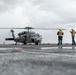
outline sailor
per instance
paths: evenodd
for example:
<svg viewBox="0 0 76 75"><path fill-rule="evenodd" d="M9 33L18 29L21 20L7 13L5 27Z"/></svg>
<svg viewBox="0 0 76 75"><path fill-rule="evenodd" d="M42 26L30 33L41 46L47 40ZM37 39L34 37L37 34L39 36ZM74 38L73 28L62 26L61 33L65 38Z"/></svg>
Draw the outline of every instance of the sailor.
<svg viewBox="0 0 76 75"><path fill-rule="evenodd" d="M71 32L72 41L72 45L75 45L75 35L76 33L74 29L71 29L70 34Z"/></svg>
<svg viewBox="0 0 76 75"><path fill-rule="evenodd" d="M58 45L62 45L63 36L64 34L62 30L63 29L59 29L58 33L57 31L58 39Z"/></svg>

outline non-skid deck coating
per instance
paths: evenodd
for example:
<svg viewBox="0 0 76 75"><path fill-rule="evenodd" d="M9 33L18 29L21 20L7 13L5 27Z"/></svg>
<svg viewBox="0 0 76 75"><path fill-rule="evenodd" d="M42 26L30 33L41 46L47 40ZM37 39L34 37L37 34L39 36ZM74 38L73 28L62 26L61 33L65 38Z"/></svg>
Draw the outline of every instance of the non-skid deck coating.
<svg viewBox="0 0 76 75"><path fill-rule="evenodd" d="M76 45L66 44L61 45L53 44L42 44L36 45L32 44L24 45L18 45L6 44L0 44L0 47L76 47Z"/></svg>
<svg viewBox="0 0 76 75"><path fill-rule="evenodd" d="M75 45L73 50L73 48L70 48L74 46L65 47L61 48L58 46L53 45L53 47L49 45L37 45L39 46L35 45L0 45L0 75L73 75L71 74L76 75L76 54Z"/></svg>

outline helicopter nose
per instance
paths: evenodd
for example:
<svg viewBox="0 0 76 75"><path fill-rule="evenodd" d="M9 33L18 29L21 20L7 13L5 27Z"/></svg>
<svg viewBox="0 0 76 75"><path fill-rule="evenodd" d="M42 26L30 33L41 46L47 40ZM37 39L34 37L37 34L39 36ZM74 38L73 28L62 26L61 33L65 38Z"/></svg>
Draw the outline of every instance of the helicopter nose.
<svg viewBox="0 0 76 75"><path fill-rule="evenodd" d="M40 38L35 38L36 40L40 40Z"/></svg>
<svg viewBox="0 0 76 75"><path fill-rule="evenodd" d="M35 42L39 42L40 40L41 39L37 38L36 37Z"/></svg>

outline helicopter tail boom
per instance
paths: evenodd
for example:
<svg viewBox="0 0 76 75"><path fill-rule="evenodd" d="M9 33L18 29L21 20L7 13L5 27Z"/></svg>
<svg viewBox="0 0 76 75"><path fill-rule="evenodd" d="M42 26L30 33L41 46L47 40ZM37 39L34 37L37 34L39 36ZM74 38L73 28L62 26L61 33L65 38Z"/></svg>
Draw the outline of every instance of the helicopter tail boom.
<svg viewBox="0 0 76 75"><path fill-rule="evenodd" d="M5 38L5 40L14 40L14 38Z"/></svg>

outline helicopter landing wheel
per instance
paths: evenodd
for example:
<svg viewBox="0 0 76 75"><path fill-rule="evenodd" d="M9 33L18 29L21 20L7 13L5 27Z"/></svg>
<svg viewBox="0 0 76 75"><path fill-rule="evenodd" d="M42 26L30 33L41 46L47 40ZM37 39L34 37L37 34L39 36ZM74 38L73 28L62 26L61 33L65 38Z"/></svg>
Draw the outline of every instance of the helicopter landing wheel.
<svg viewBox="0 0 76 75"><path fill-rule="evenodd" d="M28 43L24 42L24 46L25 45Z"/></svg>
<svg viewBox="0 0 76 75"><path fill-rule="evenodd" d="M17 42L14 44L17 45Z"/></svg>
<svg viewBox="0 0 76 75"><path fill-rule="evenodd" d="M35 45L38 45L38 42L36 42Z"/></svg>

